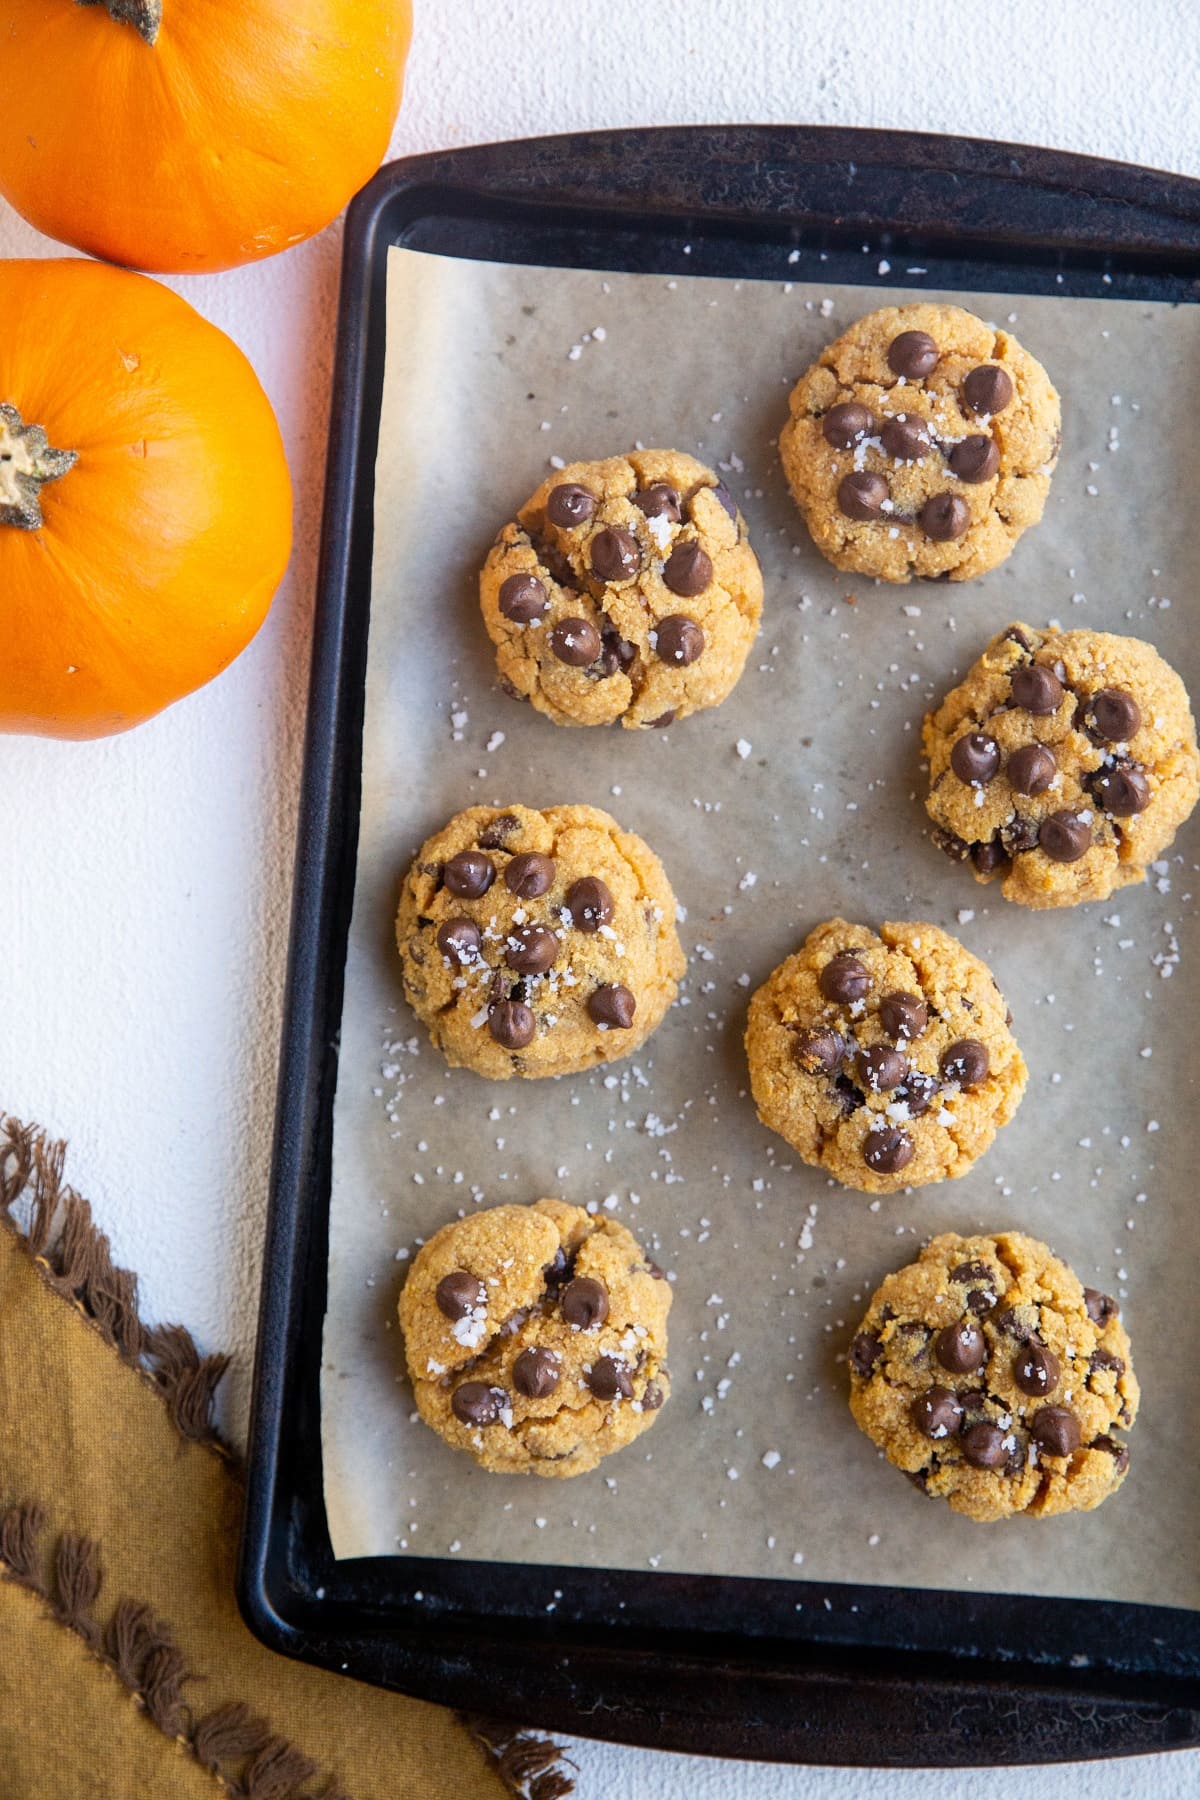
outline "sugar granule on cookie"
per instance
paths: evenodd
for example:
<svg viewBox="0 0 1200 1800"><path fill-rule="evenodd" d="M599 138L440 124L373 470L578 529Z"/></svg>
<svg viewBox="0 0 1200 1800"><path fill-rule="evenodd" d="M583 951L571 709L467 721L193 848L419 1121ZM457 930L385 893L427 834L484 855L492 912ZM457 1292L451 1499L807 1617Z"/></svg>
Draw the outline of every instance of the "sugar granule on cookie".
<svg viewBox="0 0 1200 1800"><path fill-rule="evenodd" d="M1096 1507L1121 1485L1129 1466L1129 1449L1117 1432L1133 1425L1140 1395L1115 1299L1082 1283L1043 1243L1016 1232L967 1237L950 1234L934 1237L915 1262L887 1277L874 1296L848 1353L851 1410L858 1425L920 1489L976 1521L990 1521L1020 1514L1046 1516Z"/></svg>
<svg viewBox="0 0 1200 1800"><path fill-rule="evenodd" d="M417 1253L398 1303L405 1355L419 1414L450 1446L467 1451L488 1472L566 1477L585 1472L647 1430L670 1394L666 1322L673 1295L663 1273L623 1225L553 1198L523 1206L499 1206L447 1224Z"/></svg>
<svg viewBox="0 0 1200 1800"><path fill-rule="evenodd" d="M647 845L604 812L584 806L557 806L538 811L518 805L503 809L477 805L458 814L419 850L403 883L395 928L406 997L447 1061L496 1079L567 1074L628 1055L646 1041L672 1005L685 964L675 925L676 902L662 865Z"/></svg>
<svg viewBox="0 0 1200 1800"><path fill-rule="evenodd" d="M724 699L738 681L758 629L762 606L762 578L742 517L727 488L708 467L677 451L637 450L626 456L563 466L539 488L493 543L480 578L482 616L495 647L502 686L561 725L607 725L661 728Z"/></svg>
<svg viewBox="0 0 1200 1800"><path fill-rule="evenodd" d="M779 450L791 490L817 547L838 568L900 583L916 578L960 581L978 577L1008 557L1021 533L1040 519L1061 440L1060 400L1043 368L1011 337L958 306L918 303L881 309L858 320L822 353L794 387Z"/></svg>
<svg viewBox="0 0 1200 1800"><path fill-rule="evenodd" d="M927 807L938 846L984 882L999 877L1004 897L1033 908L1057 907L1106 898L1123 885L1140 882L1170 843L1200 796L1200 767L1193 719L1184 683L1149 643L1091 630L1036 630L1018 622L994 637L960 683L924 722L924 748L931 769Z"/></svg>
<svg viewBox="0 0 1200 1800"><path fill-rule="evenodd" d="M960 1176L983 1154L1019 1104L1028 1076L1003 998L988 967L951 936L929 923L884 923L877 931L836 918L814 929L799 950L778 966L751 999L745 1040L752 1090L761 1121L791 1144L806 1162L823 1169L847 1187L880 1194Z"/></svg>

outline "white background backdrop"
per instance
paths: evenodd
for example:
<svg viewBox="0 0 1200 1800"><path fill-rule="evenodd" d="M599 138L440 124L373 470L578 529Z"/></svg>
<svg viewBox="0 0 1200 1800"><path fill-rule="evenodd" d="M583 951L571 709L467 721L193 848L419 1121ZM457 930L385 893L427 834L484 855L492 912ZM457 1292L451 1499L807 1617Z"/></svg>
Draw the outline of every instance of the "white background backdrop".
<svg viewBox="0 0 1200 1800"><path fill-rule="evenodd" d="M297 489L297 547L290 574L256 643L218 683L127 737L80 747L19 738L0 741L0 935L0 1107L71 1139L70 1173L111 1235L118 1260L140 1270L145 1313L188 1323L204 1346L236 1353L226 1401L230 1429L240 1434L248 1392L268 1166L340 242L334 227L317 240L251 269L172 283L247 350L279 413ZM515 136L606 126L776 120L925 129L1048 144L1196 174L1200 154L1200 13L1190 0L1002 0L986 7L977 0L827 0L820 8L782 0L562 0L417 0L417 31L392 155ZM971 1777L765 1769L579 1744L580 1800L941 1800L968 1790ZM1200 1795L1200 1752L1076 1770L990 1773L989 1795L1037 1800L1090 1796L1169 1800ZM53 255L54 249L0 204L0 256Z"/></svg>

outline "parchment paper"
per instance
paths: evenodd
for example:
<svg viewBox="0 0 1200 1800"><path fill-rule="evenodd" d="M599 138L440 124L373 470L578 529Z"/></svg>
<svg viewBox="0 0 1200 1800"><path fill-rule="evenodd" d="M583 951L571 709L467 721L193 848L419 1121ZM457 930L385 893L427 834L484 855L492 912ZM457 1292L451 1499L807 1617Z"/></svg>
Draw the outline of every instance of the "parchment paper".
<svg viewBox="0 0 1200 1800"><path fill-rule="evenodd" d="M1200 557L1193 414L1200 386L1200 308L988 294L944 295L1011 327L1048 368L1064 398L1065 442L1045 518L1001 568L973 585L892 588L838 575L813 550L780 476L775 446L790 385L822 345L865 310L910 294L791 280L744 283L490 265L391 252L360 841L337 1095L323 1417L326 1502L337 1556L401 1553L1112 1597L1195 1606L1200 1600L1195 1472L1200 1410L1194 1103L1194 821L1151 883L1105 904L1040 916L1009 905L944 858L924 836L919 719L1010 619L1127 631L1153 640L1197 691L1192 582ZM1014 1228L1048 1239L1085 1280L1121 1296L1144 1396L1125 1488L1094 1515L977 1526L917 1494L851 1423L842 1355L877 1281L935 1231ZM444 1066L403 1001L391 929L400 875L425 835L470 802L601 804L657 848L684 907L685 995L642 1054L585 1077L494 1084ZM500 694L477 609L476 575L494 533L547 472L549 458L603 457L637 443L680 446L721 469L744 509L766 579L765 625L742 682L726 704L662 733L563 730ZM673 1273L672 1399L652 1432L591 1475L564 1482L487 1476L415 1420L393 1315L404 1268L422 1239L464 1209L552 1194L613 1209ZM967 1178L880 1201L834 1187L757 1123L740 1042L748 994L817 922L835 912L866 921L920 917L947 927L990 963L1009 999L1032 1079L1018 1116Z"/></svg>

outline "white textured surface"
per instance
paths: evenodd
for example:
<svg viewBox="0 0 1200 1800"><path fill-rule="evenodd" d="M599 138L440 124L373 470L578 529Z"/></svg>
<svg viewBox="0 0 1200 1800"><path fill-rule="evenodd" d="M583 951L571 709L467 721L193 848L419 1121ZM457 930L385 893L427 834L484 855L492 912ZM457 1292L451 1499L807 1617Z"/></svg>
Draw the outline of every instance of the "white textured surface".
<svg viewBox="0 0 1200 1800"><path fill-rule="evenodd" d="M242 1418L249 1375L269 1148L339 246L337 229L265 266L174 284L243 345L278 408L298 489L297 550L291 574L257 643L217 684L129 736L89 747L0 740L5 850L1 874L0 1105L70 1137L72 1178L92 1199L120 1259L140 1269L148 1314L185 1319L205 1345L236 1351L231 1417ZM1045 143L1195 173L1198 123L1194 73L1200 18L1190 1L1014 0L996 10L932 0L829 0L819 9L784 0L608 0L603 9L528 0L422 0L395 154L523 134L628 124L776 120L919 128ZM579 1745L581 1800L824 1800L945 1799L966 1789L961 1776L762 1769ZM988 1776L989 1795L1038 1800L1081 1795L1177 1800L1200 1793L1200 1753L1111 1766ZM54 248L0 209L0 255L45 255Z"/></svg>

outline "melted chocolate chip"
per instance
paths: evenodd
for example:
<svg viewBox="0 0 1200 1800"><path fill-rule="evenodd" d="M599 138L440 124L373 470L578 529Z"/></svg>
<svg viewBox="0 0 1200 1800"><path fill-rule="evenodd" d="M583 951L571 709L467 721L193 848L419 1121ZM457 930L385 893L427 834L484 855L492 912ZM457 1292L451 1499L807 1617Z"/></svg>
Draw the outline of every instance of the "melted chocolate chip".
<svg viewBox="0 0 1200 1800"><path fill-rule="evenodd" d="M1129 1465L1129 1452L1127 1447L1106 1434L1096 1438L1091 1445L1092 1449L1102 1450L1113 1457L1115 1464L1115 1474L1119 1477L1125 1473Z"/></svg>
<svg viewBox="0 0 1200 1800"><path fill-rule="evenodd" d="M583 668L594 662L600 653L602 640L600 634L590 620L576 615L561 620L553 627L549 635L550 648L556 658L569 666Z"/></svg>
<svg viewBox="0 0 1200 1800"><path fill-rule="evenodd" d="M979 1283L994 1286L996 1279L995 1271L990 1265L978 1260L970 1260L955 1267L949 1274L949 1279L953 1282L961 1284Z"/></svg>
<svg viewBox="0 0 1200 1800"><path fill-rule="evenodd" d="M998 471L1000 460L999 448L991 436L978 434L966 437L955 445L948 458L950 469L959 480L973 484L990 480Z"/></svg>
<svg viewBox="0 0 1200 1800"><path fill-rule="evenodd" d="M611 626L605 626L601 634L600 668L604 677L610 677L618 672L628 669L636 659L637 653L636 645L620 636L619 632Z"/></svg>
<svg viewBox="0 0 1200 1800"><path fill-rule="evenodd" d="M871 413L865 406L854 402L836 404L826 412L822 421L822 430L825 440L835 448L848 451L859 440L871 433L874 423Z"/></svg>
<svg viewBox="0 0 1200 1800"><path fill-rule="evenodd" d="M1119 1316L1119 1304L1113 1297L1094 1288L1085 1286L1083 1290L1085 1306L1089 1318L1103 1329L1114 1319Z"/></svg>
<svg viewBox="0 0 1200 1800"><path fill-rule="evenodd" d="M944 1078L968 1090L979 1086L988 1074L990 1058L986 1046L978 1040L965 1038L954 1042L943 1051L939 1061L939 1067Z"/></svg>
<svg viewBox="0 0 1200 1800"><path fill-rule="evenodd" d="M832 1075L839 1069L845 1050L845 1043L840 1033L831 1028L819 1027L800 1032L794 1040L793 1057L797 1064L808 1073Z"/></svg>
<svg viewBox="0 0 1200 1800"><path fill-rule="evenodd" d="M505 885L513 895L523 900L534 899L548 892L555 880L556 866L552 858L538 852L522 852L511 859L504 872Z"/></svg>
<svg viewBox="0 0 1200 1800"><path fill-rule="evenodd" d="M1046 790L1052 783L1057 772L1057 763L1053 752L1044 745L1033 743L1018 747L1010 756L1006 771L1011 787L1022 796L1033 796Z"/></svg>
<svg viewBox="0 0 1200 1800"><path fill-rule="evenodd" d="M970 858L975 869L983 876L990 876L1006 863L1008 859L1002 844L994 839L971 846Z"/></svg>
<svg viewBox="0 0 1200 1800"><path fill-rule="evenodd" d="M522 1002L511 1000L498 1000L488 1006L487 1023L490 1034L501 1047L512 1050L523 1048L531 1042L536 1034L536 1019L530 1008Z"/></svg>
<svg viewBox="0 0 1200 1800"><path fill-rule="evenodd" d="M554 932L543 926L526 926L510 933L507 940L505 956L506 965L520 975L532 977L543 974L554 964L560 949L560 941Z"/></svg>
<svg viewBox="0 0 1200 1800"><path fill-rule="evenodd" d="M888 483L883 476L874 472L862 471L848 474L840 481L837 492L838 507L844 516L861 522L879 518L889 497Z"/></svg>
<svg viewBox="0 0 1200 1800"><path fill-rule="evenodd" d="M943 1329L934 1342L934 1352L939 1362L949 1371L959 1374L973 1372L986 1361L987 1347L983 1333L972 1320L962 1320Z"/></svg>
<svg viewBox="0 0 1200 1800"><path fill-rule="evenodd" d="M956 1435L962 1428L964 1409L956 1395L942 1385L932 1385L912 1403L911 1415L917 1428L926 1437L937 1440Z"/></svg>
<svg viewBox="0 0 1200 1800"><path fill-rule="evenodd" d="M679 666L687 666L695 662L705 650L705 634L697 622L682 614L672 614L661 620L656 631L656 654L665 662Z"/></svg>
<svg viewBox="0 0 1200 1800"><path fill-rule="evenodd" d="M555 1351L542 1347L531 1347L522 1351L513 1363L512 1380L517 1392L528 1398L540 1399L548 1397L558 1386L561 1375L561 1362Z"/></svg>
<svg viewBox="0 0 1200 1800"><path fill-rule="evenodd" d="M718 480L709 491L718 502L731 520L736 523L738 516L738 509L735 501L723 481ZM694 509L694 499L692 504Z"/></svg>
<svg viewBox="0 0 1200 1800"><path fill-rule="evenodd" d="M980 1421L967 1428L962 1437L963 1458L974 1467L982 1469L994 1469L1004 1465L1009 1455L1004 1441L1005 1433L992 1422Z"/></svg>
<svg viewBox="0 0 1200 1800"><path fill-rule="evenodd" d="M1010 857L1030 851L1037 847L1039 839L1039 825L1036 819L1015 814L1000 827L1000 835L1002 846Z"/></svg>
<svg viewBox="0 0 1200 1800"><path fill-rule="evenodd" d="M851 1344L848 1361L851 1371L862 1379L868 1378L872 1373L876 1363L882 1359L885 1353L877 1332L864 1331L857 1334Z"/></svg>
<svg viewBox="0 0 1200 1800"><path fill-rule="evenodd" d="M962 398L967 408L977 414L992 416L1007 407L1013 397L1013 383L1005 370L995 365L979 365L968 373L962 384Z"/></svg>
<svg viewBox="0 0 1200 1800"><path fill-rule="evenodd" d="M466 1381L456 1388L451 1399L451 1409L457 1419L466 1426L483 1427L492 1425L499 1419L502 1407L506 1404L507 1396L503 1390L482 1381Z"/></svg>
<svg viewBox="0 0 1200 1800"><path fill-rule="evenodd" d="M879 1044L861 1050L857 1059L857 1071L863 1086L876 1093L893 1091L903 1080L908 1066L905 1057L890 1046Z"/></svg>
<svg viewBox="0 0 1200 1800"><path fill-rule="evenodd" d="M910 330L900 334L890 343L887 354L887 361L892 372L907 379L923 379L933 371L939 361L939 350L934 340L926 331Z"/></svg>
<svg viewBox="0 0 1200 1800"><path fill-rule="evenodd" d="M583 524L595 514L598 499L588 490L577 484L567 483L558 485L550 491L546 503L546 514L551 523L561 528L567 529Z"/></svg>
<svg viewBox="0 0 1200 1800"><path fill-rule="evenodd" d="M1056 712L1063 699L1064 687L1054 671L1043 664L1031 663L1019 667L1013 672L1010 685L1012 702L1016 706L1036 716L1047 716Z"/></svg>
<svg viewBox="0 0 1200 1800"><path fill-rule="evenodd" d="M920 524L928 537L935 542L953 541L962 536L969 528L971 521L970 508L960 496L944 491L931 496L921 508L918 516Z"/></svg>
<svg viewBox="0 0 1200 1800"><path fill-rule="evenodd" d="M479 1278L465 1270L457 1269L444 1276L436 1286L435 1299L438 1308L444 1316L453 1321L457 1321L467 1317L471 1310L485 1306L486 1290Z"/></svg>
<svg viewBox="0 0 1200 1800"><path fill-rule="evenodd" d="M1087 709L1088 722L1093 726L1096 734L1105 742L1124 743L1134 736L1141 723L1141 711L1133 696L1123 689L1105 688L1094 695Z"/></svg>
<svg viewBox="0 0 1200 1800"><path fill-rule="evenodd" d="M649 729L665 729L675 722L677 715L677 709L672 708L647 723Z"/></svg>
<svg viewBox="0 0 1200 1800"><path fill-rule="evenodd" d="M481 939L479 928L471 920L464 918L451 918L441 925L436 936L437 947L443 955L460 964L472 959L479 950Z"/></svg>
<svg viewBox="0 0 1200 1800"><path fill-rule="evenodd" d="M1097 1347L1091 1354L1089 1361L1089 1372L1093 1374L1109 1372L1118 1378L1125 1373L1125 1362L1121 1357L1101 1347Z"/></svg>
<svg viewBox="0 0 1200 1800"><path fill-rule="evenodd" d="M572 883L565 896L565 905L576 929L588 934L596 933L602 925L610 924L614 915L615 905L611 890L599 877L585 876Z"/></svg>
<svg viewBox="0 0 1200 1800"><path fill-rule="evenodd" d="M508 577L501 585L498 598L499 609L503 616L518 624L529 624L541 618L545 613L549 604L548 594L542 582L529 573L519 573Z"/></svg>
<svg viewBox="0 0 1200 1800"><path fill-rule="evenodd" d="M543 1270L543 1279L547 1290L553 1292L562 1286L570 1277L573 1267L574 1257L566 1252L560 1244L552 1260Z"/></svg>
<svg viewBox="0 0 1200 1800"><path fill-rule="evenodd" d="M1132 766L1115 766L1110 769L1102 770L1093 776L1088 784L1091 793L1102 808L1115 817L1130 817L1143 811L1149 806L1152 796L1149 782L1142 769Z"/></svg>
<svg viewBox="0 0 1200 1800"><path fill-rule="evenodd" d="M618 1398L629 1399L633 1398L633 1386L628 1367L618 1359L608 1355L598 1358L585 1377L587 1385L594 1396L600 1400L611 1401Z"/></svg>
<svg viewBox="0 0 1200 1800"><path fill-rule="evenodd" d="M984 785L992 779L1000 767L1001 754L999 745L994 738L979 731L971 731L956 739L951 752L950 766L959 780L968 785Z"/></svg>
<svg viewBox="0 0 1200 1800"><path fill-rule="evenodd" d="M642 1398L642 1406L643 1412L650 1412L657 1411L663 1404L665 1396L662 1387L656 1382L648 1382L644 1390Z"/></svg>
<svg viewBox="0 0 1200 1800"><path fill-rule="evenodd" d="M1032 1327L1021 1320L1013 1308L1006 1308L994 1312L993 1323L998 1331L1020 1344L1027 1344L1033 1335Z"/></svg>
<svg viewBox="0 0 1200 1800"><path fill-rule="evenodd" d="M911 1041L922 1035L928 1025L928 1007L920 996L905 992L892 992L882 997L879 1003L879 1016L881 1027L890 1038L897 1040Z"/></svg>
<svg viewBox="0 0 1200 1800"><path fill-rule="evenodd" d="M1052 860L1061 863L1070 863L1078 860L1086 854L1092 843L1091 826L1070 810L1060 810L1050 815L1040 823L1038 837L1039 848Z"/></svg>
<svg viewBox="0 0 1200 1800"><path fill-rule="evenodd" d="M448 859L443 870L443 883L452 894L465 899L476 899L481 897L489 890L495 878L495 868L490 858L476 851L465 850Z"/></svg>
<svg viewBox="0 0 1200 1800"><path fill-rule="evenodd" d="M915 416L901 414L891 416L884 421L879 432L883 451L896 461L911 462L918 461L930 452L932 444L928 429L922 420Z"/></svg>
<svg viewBox="0 0 1200 1800"><path fill-rule="evenodd" d="M583 1331L602 1325L609 1313L609 1296L605 1286L600 1280L589 1277L576 1277L569 1282L563 1290L560 1303L561 1315L568 1324Z"/></svg>
<svg viewBox="0 0 1200 1800"><path fill-rule="evenodd" d="M642 561L641 551L636 539L629 531L621 527L606 527L599 531L592 540L590 551L591 568L596 576L604 582L617 582L631 580L640 569Z"/></svg>
<svg viewBox="0 0 1200 1800"><path fill-rule="evenodd" d="M1059 1362L1052 1352L1036 1341L1031 1341L1014 1357L1013 1374L1017 1387L1028 1396L1043 1397L1052 1392L1060 1377L1061 1369Z"/></svg>
<svg viewBox="0 0 1200 1800"><path fill-rule="evenodd" d="M1082 1434L1079 1420L1075 1414L1064 1406L1051 1406L1040 1409L1034 1417L1030 1427L1031 1435L1045 1453L1057 1456L1068 1456L1079 1447Z"/></svg>
<svg viewBox="0 0 1200 1800"><path fill-rule="evenodd" d="M850 950L836 953L824 966L819 975L820 991L826 1000L839 1004L848 1004L864 998L871 986L871 978L865 966Z"/></svg>
<svg viewBox="0 0 1200 1800"><path fill-rule="evenodd" d="M906 1100L910 1114L914 1118L922 1116L927 1112L941 1089L941 1083L934 1077L914 1068L909 1070L901 1087L897 1091L897 1097Z"/></svg>
<svg viewBox="0 0 1200 1800"><path fill-rule="evenodd" d="M500 813L493 817L477 836L476 841L477 847L486 850L504 848L509 838L521 829L521 821L513 813Z"/></svg>
<svg viewBox="0 0 1200 1800"><path fill-rule="evenodd" d="M900 1129L890 1128L874 1128L865 1138L863 1144L863 1157L868 1166L877 1172L888 1174L899 1172L911 1162L915 1153L915 1148L912 1139Z"/></svg>
<svg viewBox="0 0 1200 1800"><path fill-rule="evenodd" d="M610 1029L627 1029L632 1026L636 1008L636 998L628 988L621 985L614 984L598 986L588 998L586 1005L589 1016L597 1025Z"/></svg>
<svg viewBox="0 0 1200 1800"><path fill-rule="evenodd" d="M667 484L659 482L633 494L633 502L647 518L665 518L677 524L682 518L681 497L678 491Z"/></svg>

